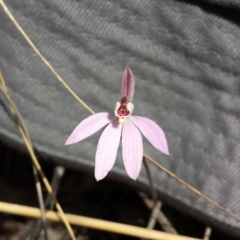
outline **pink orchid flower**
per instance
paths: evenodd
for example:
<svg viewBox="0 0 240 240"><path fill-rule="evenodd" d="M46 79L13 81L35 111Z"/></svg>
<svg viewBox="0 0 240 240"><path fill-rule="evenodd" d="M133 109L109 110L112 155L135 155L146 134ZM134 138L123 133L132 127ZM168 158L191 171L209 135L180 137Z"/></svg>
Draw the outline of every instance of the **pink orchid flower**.
<svg viewBox="0 0 240 240"><path fill-rule="evenodd" d="M132 179L136 180L140 172L143 155L143 146L141 132L154 147L165 154L169 154L167 141L163 130L153 121L147 118L138 116L131 116L134 106L131 102L134 94L135 81L132 72L127 66L122 75L121 94L122 99L116 103L114 114L104 112L91 115L82 121L74 130L67 140L65 145L73 144L82 140L88 137L107 125L100 138L98 143L95 160L95 177L98 182L106 176L113 166L115 161L121 137L122 139L122 154L125 168L128 174Z"/></svg>

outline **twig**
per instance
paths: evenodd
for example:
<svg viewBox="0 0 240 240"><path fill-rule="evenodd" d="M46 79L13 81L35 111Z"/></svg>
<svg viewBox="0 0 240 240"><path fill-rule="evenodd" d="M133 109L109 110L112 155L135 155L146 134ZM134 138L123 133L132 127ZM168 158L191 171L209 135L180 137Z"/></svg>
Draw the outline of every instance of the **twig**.
<svg viewBox="0 0 240 240"><path fill-rule="evenodd" d="M141 237L149 239L168 240L200 240L200 239L189 237L182 236L178 236L167 233L149 229L117 223L96 219L69 214L65 214L66 218L71 224L84 227L96 229L126 235L136 237ZM38 208L31 207L8 203L0 202L0 211L5 213L34 218L38 218L41 216L40 212ZM45 214L47 220L56 222L60 221L58 213L53 211L46 211Z"/></svg>
<svg viewBox="0 0 240 240"><path fill-rule="evenodd" d="M161 207L161 203L160 201L156 202L158 203L159 210L157 211L156 212L157 215L156 218L159 223L162 227L164 231L169 233L177 235L178 234L177 232L171 224L167 218L161 210L160 212ZM146 205L149 209L152 209L154 202L152 200L148 199L146 194L142 193L139 193L140 196L143 200ZM153 214L155 214L154 212Z"/></svg>
<svg viewBox="0 0 240 240"><path fill-rule="evenodd" d="M55 196L54 192L53 192L51 187L40 165L35 154L32 146L31 141L28 141L30 138L27 132L23 131L27 129L21 116L21 115L17 109L9 94L3 77L0 71L0 89L7 100L10 106L10 108L16 118L17 124L17 126L26 146L34 165L42 179L43 182L48 192L52 197L55 203L57 209L61 218L67 229L70 235L73 240L76 240L72 229L66 219L63 211Z"/></svg>
<svg viewBox="0 0 240 240"><path fill-rule="evenodd" d="M160 201L158 201L154 202L154 206L153 204L151 215L148 223L147 226L148 229L153 229L155 226L157 219L158 213L162 204Z"/></svg>
<svg viewBox="0 0 240 240"><path fill-rule="evenodd" d="M211 235L211 231L212 232L210 227L208 227L205 229L204 236L203 240L209 240Z"/></svg>

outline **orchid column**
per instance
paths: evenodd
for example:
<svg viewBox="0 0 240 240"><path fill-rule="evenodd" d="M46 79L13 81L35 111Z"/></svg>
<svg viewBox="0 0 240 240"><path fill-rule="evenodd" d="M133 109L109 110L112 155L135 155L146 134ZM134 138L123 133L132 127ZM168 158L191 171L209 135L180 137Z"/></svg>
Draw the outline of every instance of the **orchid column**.
<svg viewBox="0 0 240 240"><path fill-rule="evenodd" d="M163 130L153 121L147 118L138 116L132 116L132 114L134 107L132 100L134 93L135 82L134 77L130 68L126 67L122 75L121 94L121 100L117 102L114 113L106 113L106 112L94 114L83 120L74 130L68 138L65 145L73 144L82 140L88 137L107 125L100 138L98 143L95 160L95 177L98 182L106 176L113 166L115 161L120 141L122 138L122 153L124 164L126 171L131 178L135 180L140 173L143 155L143 147L141 133L145 136L150 143L157 149L165 154L169 154L167 141Z"/></svg>

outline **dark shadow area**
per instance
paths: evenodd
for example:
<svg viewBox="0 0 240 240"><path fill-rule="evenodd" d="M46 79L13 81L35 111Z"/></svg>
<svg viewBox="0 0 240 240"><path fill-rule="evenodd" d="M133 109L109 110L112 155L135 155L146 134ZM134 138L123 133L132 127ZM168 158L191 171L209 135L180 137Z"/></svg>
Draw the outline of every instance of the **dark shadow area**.
<svg viewBox="0 0 240 240"><path fill-rule="evenodd" d="M188 0L176 0L176 1L185 3L191 5L198 6L206 12L212 14L213 14L221 18L223 18L239 26L240 24L240 20L239 16L240 12L240 1L237 5L237 3L233 4L228 4L226 3L230 1L225 1L226 4L224 4L224 1L218 1L220 2L215 1L203 0L194 1Z"/></svg>

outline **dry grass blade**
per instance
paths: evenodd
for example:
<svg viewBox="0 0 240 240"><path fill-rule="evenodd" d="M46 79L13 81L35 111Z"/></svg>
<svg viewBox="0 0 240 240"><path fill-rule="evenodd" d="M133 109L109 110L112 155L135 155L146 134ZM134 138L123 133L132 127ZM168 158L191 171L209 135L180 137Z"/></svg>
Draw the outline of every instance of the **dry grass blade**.
<svg viewBox="0 0 240 240"><path fill-rule="evenodd" d="M36 47L24 31L11 13L6 5L3 0L0 0L0 3L2 7L8 16L25 39L40 58L46 65L56 77L60 82L70 93L77 101L81 103L82 106L88 110L91 114L95 113L83 100L79 98L75 92L71 89L52 66L41 53ZM160 169L165 172L187 188L206 200L224 212L238 221L240 221L240 218L236 216L214 201L189 184L184 181L168 170L156 162L156 161L144 154L145 157L156 166Z"/></svg>
<svg viewBox="0 0 240 240"><path fill-rule="evenodd" d="M8 91L3 77L0 71L0 89L6 98L10 106L10 108L12 112L16 119L17 125L17 126L26 146L34 165L42 179L43 182L48 192L52 197L55 203L57 209L61 218L67 229L72 239L74 240L76 239L74 235L73 231L65 216L63 211L55 196L49 183L37 159L33 149L29 134L27 132L26 127L20 113L19 112L13 101L8 93Z"/></svg>
<svg viewBox="0 0 240 240"><path fill-rule="evenodd" d="M45 240L48 240L48 236L47 232L46 221L45 217L43 200L41 184L38 176L37 171L33 163L32 162L33 169L34 179L35 177L35 182L38 198L39 204L41 211L41 216L44 230L45 234ZM16 120L17 127L22 129L27 138L29 143L31 146L31 148L33 148L30 136L29 135L28 131L24 122L21 116L16 107L14 107L11 105L10 104L10 108ZM7 96L7 98L10 98L8 90L4 81L4 79L1 72L0 73L0 86L2 87L2 91L4 91Z"/></svg>
<svg viewBox="0 0 240 240"><path fill-rule="evenodd" d="M94 115L94 111L80 98L79 97L70 87L62 78L56 71L53 67L41 53L35 45L24 31L19 24L6 5L3 0L0 0L0 3L2 7L8 16L12 21L16 27L21 33L26 40L35 52L39 57L46 65L56 77L59 81L70 93L76 100L90 112Z"/></svg>
<svg viewBox="0 0 240 240"><path fill-rule="evenodd" d="M86 217L79 216L70 214L66 214L66 217L69 222L74 225L90 228L121 234L136 237L140 237L148 239L169 240L201 240L199 239L190 237L180 236L175 235L150 229L143 228L129 225L102 220ZM0 211L17 215L29 217L34 218L40 218L40 213L39 209L31 207L2 202L0 202ZM46 211L46 219L50 221L54 221L58 222L59 218L57 213L53 211Z"/></svg>

